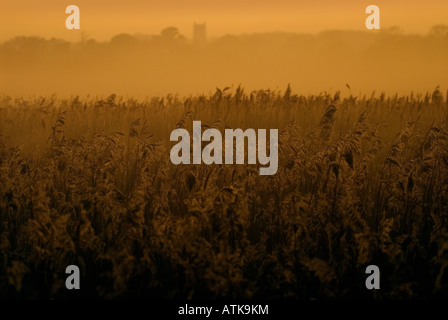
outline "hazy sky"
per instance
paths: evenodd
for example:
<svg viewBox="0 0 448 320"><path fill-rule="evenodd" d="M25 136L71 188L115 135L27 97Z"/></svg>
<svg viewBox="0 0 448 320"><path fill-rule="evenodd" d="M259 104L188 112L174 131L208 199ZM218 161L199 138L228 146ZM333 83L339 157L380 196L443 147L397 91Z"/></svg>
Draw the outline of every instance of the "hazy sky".
<svg viewBox="0 0 448 320"><path fill-rule="evenodd" d="M114 35L121 32L155 34L165 27L173 25L179 28L182 34L190 37L192 33L192 25L194 21L207 23L208 34L212 37L230 33L234 34L273 31L283 31L312 33L330 29L365 29L365 8L372 3L381 8L381 22L383 28L399 26L407 33L426 33L433 24L448 24L448 0L380 0L370 1L348 0L315 0L311 1L295 0L125 0L75 0L71 1L51 0L4 0L0 7L0 42L17 35L37 35L47 37L57 37L77 41L81 35L79 31L65 29L65 7L71 4L79 5L81 13L81 31L98 40L107 40Z"/></svg>

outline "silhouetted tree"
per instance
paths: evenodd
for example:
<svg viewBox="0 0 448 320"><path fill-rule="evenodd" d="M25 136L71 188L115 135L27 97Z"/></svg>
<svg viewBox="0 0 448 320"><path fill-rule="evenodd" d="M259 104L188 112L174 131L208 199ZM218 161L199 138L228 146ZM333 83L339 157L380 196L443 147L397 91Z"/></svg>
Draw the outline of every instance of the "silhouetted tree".
<svg viewBox="0 0 448 320"><path fill-rule="evenodd" d="M173 26L165 28L161 32L161 36L163 39L170 40L176 40L179 35L179 30L175 27L171 27Z"/></svg>
<svg viewBox="0 0 448 320"><path fill-rule="evenodd" d="M431 36L441 37L444 36L448 36L448 25L435 25L430 29L429 34Z"/></svg>
<svg viewBox="0 0 448 320"><path fill-rule="evenodd" d="M41 50L46 46L46 42L47 42L44 38L33 36L35 37L32 37L18 36L4 43L3 46L6 49L12 51L19 51L23 52L30 51L37 51Z"/></svg>
<svg viewBox="0 0 448 320"><path fill-rule="evenodd" d="M128 34L126 34L122 33L124 34L119 34L114 36L111 40L111 44L114 45L118 46L127 47L135 45L138 41L136 38Z"/></svg>

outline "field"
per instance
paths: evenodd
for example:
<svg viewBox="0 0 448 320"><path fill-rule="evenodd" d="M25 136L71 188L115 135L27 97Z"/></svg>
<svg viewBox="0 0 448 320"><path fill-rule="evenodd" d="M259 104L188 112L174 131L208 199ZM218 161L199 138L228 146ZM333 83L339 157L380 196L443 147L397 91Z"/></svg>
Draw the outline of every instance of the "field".
<svg viewBox="0 0 448 320"><path fill-rule="evenodd" d="M177 298L348 299L448 298L448 97L438 89L425 95L389 96L378 94L359 96L323 93L315 96L295 95L289 88L283 92L262 90L246 93L240 87L220 90L211 95L180 98L176 96L155 97L141 100L116 96L61 99L55 96L28 98L0 97L0 298L126 298L139 297L165 299ZM170 162L170 132L176 128L191 129L193 120L201 120L203 127L279 129L279 169L274 176L259 176L259 165L175 165ZM80 266L82 291L77 292L65 290L65 267L71 264ZM381 290L367 290L365 268L371 264L379 266L381 273Z"/></svg>

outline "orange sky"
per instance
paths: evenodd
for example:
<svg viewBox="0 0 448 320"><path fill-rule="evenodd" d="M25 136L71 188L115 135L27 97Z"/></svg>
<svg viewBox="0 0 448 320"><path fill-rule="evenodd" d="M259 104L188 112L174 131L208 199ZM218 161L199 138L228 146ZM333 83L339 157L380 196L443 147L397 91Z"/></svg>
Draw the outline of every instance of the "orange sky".
<svg viewBox="0 0 448 320"><path fill-rule="evenodd" d="M155 34L165 27L173 25L179 28L181 33L190 38L194 21L206 22L209 35L213 37L230 33L245 33L275 31L306 32L312 33L330 29L365 29L364 23L366 15L364 12L367 5L374 4L380 7L382 28L398 26L408 33L426 33L433 24L448 24L448 0L377 0L373 1L345 0L316 0L312 1L294 0L128 0L74 0L70 1L52 0L10 0L0 5L0 42L18 35L37 35L47 37L56 37L72 40L79 40L80 35L79 31L65 29L65 7L71 4L79 5L81 12L81 30L91 37L100 40L108 40L114 35L122 32Z"/></svg>

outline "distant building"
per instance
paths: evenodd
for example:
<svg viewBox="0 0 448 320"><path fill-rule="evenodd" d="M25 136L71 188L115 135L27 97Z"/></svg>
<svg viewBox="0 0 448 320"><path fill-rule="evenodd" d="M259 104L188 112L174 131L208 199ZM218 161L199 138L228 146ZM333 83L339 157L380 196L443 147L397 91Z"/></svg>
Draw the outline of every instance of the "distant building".
<svg viewBox="0 0 448 320"><path fill-rule="evenodd" d="M193 34L193 43L201 45L206 43L206 25L205 23L201 24L194 23Z"/></svg>

